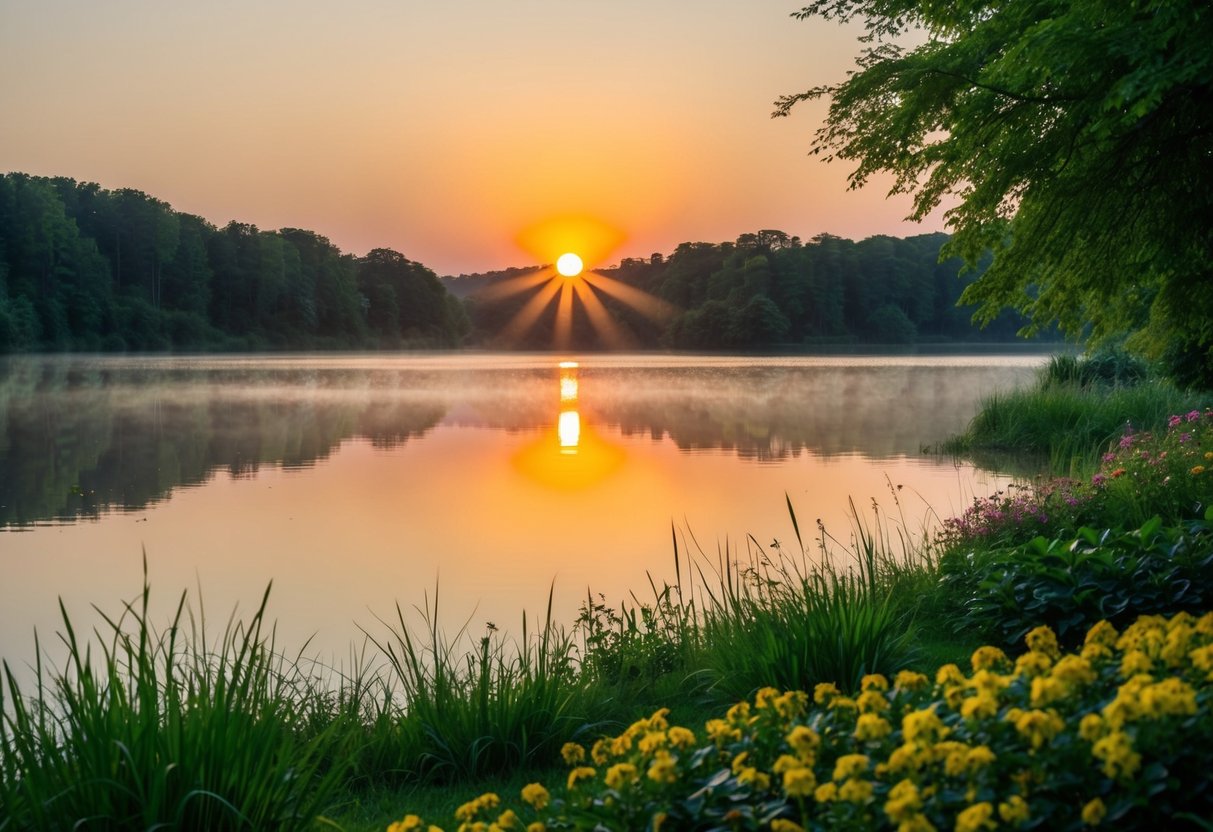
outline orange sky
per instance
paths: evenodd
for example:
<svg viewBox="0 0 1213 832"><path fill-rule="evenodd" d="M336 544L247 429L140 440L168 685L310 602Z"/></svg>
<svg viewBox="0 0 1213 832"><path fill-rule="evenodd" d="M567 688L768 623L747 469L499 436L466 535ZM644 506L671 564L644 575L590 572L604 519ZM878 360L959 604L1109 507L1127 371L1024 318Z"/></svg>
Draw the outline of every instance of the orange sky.
<svg viewBox="0 0 1213 832"><path fill-rule="evenodd" d="M624 240L604 261L671 251L680 241L727 241L746 231L774 227L807 238L823 232L858 238L878 233L905 235L942 229L942 221L906 224L907 200L885 200L886 183L848 193L845 163L827 164L806 154L825 104L803 104L791 119L769 119L775 97L843 77L857 51L858 28L789 18L796 0L662 0L462 0L458 2L411 0L275 0L169 3L152 0L0 2L0 170L70 176L112 188L135 187L221 225L234 218L267 229L290 226L313 229L354 254L385 245L446 275L528 264L536 258L519 247L520 233L554 216L585 215L618 229Z"/></svg>

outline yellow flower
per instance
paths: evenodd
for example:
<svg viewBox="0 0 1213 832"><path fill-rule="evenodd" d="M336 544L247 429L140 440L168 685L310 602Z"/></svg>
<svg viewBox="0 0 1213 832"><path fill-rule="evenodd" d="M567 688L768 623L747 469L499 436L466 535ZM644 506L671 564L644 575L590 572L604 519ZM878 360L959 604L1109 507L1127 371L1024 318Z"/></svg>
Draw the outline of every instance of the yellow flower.
<svg viewBox="0 0 1213 832"><path fill-rule="evenodd" d="M569 774L566 785L568 790L573 790L580 781L594 778L596 775L596 769L583 766L572 769Z"/></svg>
<svg viewBox="0 0 1213 832"><path fill-rule="evenodd" d="M808 696L804 691L795 690L786 692L775 700L774 705L777 712L785 719L790 720L805 712L808 702Z"/></svg>
<svg viewBox="0 0 1213 832"><path fill-rule="evenodd" d="M744 767L737 775L737 779L740 784L753 786L755 790L762 791L767 791L770 787L770 776L754 767Z"/></svg>
<svg viewBox="0 0 1213 832"><path fill-rule="evenodd" d="M856 703L861 713L872 713L887 710L889 706L888 702L883 693L873 689L861 693Z"/></svg>
<svg viewBox="0 0 1213 832"><path fill-rule="evenodd" d="M457 820L468 822L473 821L480 812L496 808L501 803L497 794L489 792L463 804L456 809L455 816Z"/></svg>
<svg viewBox="0 0 1213 832"><path fill-rule="evenodd" d="M1100 798L1095 798L1084 805L1081 815L1083 821L1086 825L1093 826L1098 826L1103 820L1107 813L1106 807Z"/></svg>
<svg viewBox="0 0 1213 832"><path fill-rule="evenodd" d="M1030 650L1044 653L1055 660L1060 654L1060 648L1055 634L1052 629L1043 625L1035 628L1026 635L1026 643Z"/></svg>
<svg viewBox="0 0 1213 832"><path fill-rule="evenodd" d="M666 718L669 712L669 708L663 707L654 712L647 721L647 728L656 731L663 731L669 726Z"/></svg>
<svg viewBox="0 0 1213 832"><path fill-rule="evenodd" d="M647 772L647 777L654 782L668 784L678 781L677 760L667 751L662 750L657 752L654 759Z"/></svg>
<svg viewBox="0 0 1213 832"><path fill-rule="evenodd" d="M1030 695L1030 704L1036 708L1044 707L1066 697L1067 691L1065 684L1055 677L1037 677L1031 680Z"/></svg>
<svg viewBox="0 0 1213 832"><path fill-rule="evenodd" d="M726 713L726 718L730 723L743 722L747 722L750 716L750 706L748 702L743 701L731 706Z"/></svg>
<svg viewBox="0 0 1213 832"><path fill-rule="evenodd" d="M949 663L940 667L936 673L935 681L937 685L962 685L966 683L966 678L957 665Z"/></svg>
<svg viewBox="0 0 1213 832"><path fill-rule="evenodd" d="M979 832L979 830L994 829L996 825L992 818L994 811L992 804L988 802L981 802L968 807L957 815L955 828L957 832Z"/></svg>
<svg viewBox="0 0 1213 832"><path fill-rule="evenodd" d="M889 735L893 729L885 719L875 714L869 713L863 713L858 718L854 736L861 741L877 741Z"/></svg>
<svg viewBox="0 0 1213 832"><path fill-rule="evenodd" d="M997 758L993 751L986 745L978 745L968 751L966 758L966 767L971 773L991 765Z"/></svg>
<svg viewBox="0 0 1213 832"><path fill-rule="evenodd" d="M394 822L388 826L387 832L420 832L423 826L423 822L420 817L414 814L408 814L400 821Z"/></svg>
<svg viewBox="0 0 1213 832"><path fill-rule="evenodd" d="M546 828L545 823L537 821L527 825L526 832L545 832Z"/></svg>
<svg viewBox="0 0 1213 832"><path fill-rule="evenodd" d="M774 703L780 692L776 688L767 686L758 690L755 695L755 707L762 710L770 709L774 709Z"/></svg>
<svg viewBox="0 0 1213 832"><path fill-rule="evenodd" d="M1006 801L999 804L997 813L1004 822L1013 826L1019 826L1030 818L1030 811L1028 803L1018 795L1012 795Z"/></svg>
<svg viewBox="0 0 1213 832"><path fill-rule="evenodd" d="M637 779L637 770L634 765L627 763L618 763L609 768L604 778L604 781L608 788L619 790Z"/></svg>
<svg viewBox="0 0 1213 832"><path fill-rule="evenodd" d="M903 670L897 673L894 682L897 688L914 691L921 690L930 684L928 677L924 674L907 670Z"/></svg>
<svg viewBox="0 0 1213 832"><path fill-rule="evenodd" d="M1029 740L1033 749L1039 749L1045 742L1050 741L1065 728L1064 722L1057 713L1053 711L1032 710L1018 713L1013 720L1015 727L1019 734ZM1010 711L1006 717L1012 717Z"/></svg>
<svg viewBox="0 0 1213 832"><path fill-rule="evenodd" d="M726 720L720 719L710 719L705 726L709 738L719 746L732 741L740 740L742 735L740 730L731 726Z"/></svg>
<svg viewBox="0 0 1213 832"><path fill-rule="evenodd" d="M802 826L790 820L778 818L771 821L770 826L771 832L806 832Z"/></svg>
<svg viewBox="0 0 1213 832"><path fill-rule="evenodd" d="M746 761L749 755L749 751L743 751L735 756L731 763L731 770L734 775L739 774L746 766Z"/></svg>
<svg viewBox="0 0 1213 832"><path fill-rule="evenodd" d="M1081 719L1079 727L1079 736L1088 742L1094 742L1103 735L1104 727L1103 719L1098 714L1088 713Z"/></svg>
<svg viewBox="0 0 1213 832"><path fill-rule="evenodd" d="M829 702L827 707L832 710L856 710L858 706L855 700L849 697L843 696L835 696Z"/></svg>
<svg viewBox="0 0 1213 832"><path fill-rule="evenodd" d="M934 742L950 734L950 729L945 726L932 708L925 709L909 713L903 718L902 725L903 736L907 742L918 741L929 743Z"/></svg>
<svg viewBox="0 0 1213 832"><path fill-rule="evenodd" d="M1129 780L1141 765L1141 755L1134 751L1131 738L1122 731L1114 731L1095 742L1092 748L1092 755L1103 762L1102 769L1109 778Z"/></svg>
<svg viewBox="0 0 1213 832"><path fill-rule="evenodd" d="M819 735L814 731L806 726L798 725L786 737L787 742L800 756L812 755L820 745L821 741Z"/></svg>
<svg viewBox="0 0 1213 832"><path fill-rule="evenodd" d="M1120 672L1123 678L1129 678L1136 675L1150 672L1154 666L1148 654L1140 650L1130 650L1124 654L1120 667Z"/></svg>
<svg viewBox="0 0 1213 832"><path fill-rule="evenodd" d="M638 746L640 751L644 754L649 755L658 749L663 747L667 744L668 739L664 731L648 731L640 740Z"/></svg>
<svg viewBox="0 0 1213 832"><path fill-rule="evenodd" d="M499 815L495 823L498 828L503 830L518 829L522 829L522 824L520 819L512 809L507 809Z"/></svg>
<svg viewBox="0 0 1213 832"><path fill-rule="evenodd" d="M836 762L833 774L834 781L841 781L847 778L857 776L867 771L870 761L868 756L861 754L850 754L839 757Z"/></svg>
<svg viewBox="0 0 1213 832"><path fill-rule="evenodd" d="M887 762L877 766L878 774L886 770L895 774L904 772L908 770L918 770L924 762L923 756L917 743L907 742L893 751L890 755Z"/></svg>
<svg viewBox="0 0 1213 832"><path fill-rule="evenodd" d="M838 789L838 798L844 801L857 804L866 802L872 798L874 788L872 783L858 778L850 778Z"/></svg>
<svg viewBox="0 0 1213 832"><path fill-rule="evenodd" d="M972 667L974 671L987 670L995 668L1006 662L1007 658L1004 652L1000 649L989 645L980 647L972 654L971 661Z"/></svg>
<svg viewBox="0 0 1213 832"><path fill-rule="evenodd" d="M802 798L812 795L817 785L816 779L813 771L805 766L787 770L783 774L783 790L789 797Z"/></svg>
<svg viewBox="0 0 1213 832"><path fill-rule="evenodd" d="M996 715L999 707L996 699L986 694L966 698L961 705L961 715L967 720L973 720L990 718Z"/></svg>
<svg viewBox="0 0 1213 832"><path fill-rule="evenodd" d="M860 687L862 691L874 691L885 692L889 690L889 683L886 677L880 674L868 674L862 678Z"/></svg>
<svg viewBox="0 0 1213 832"><path fill-rule="evenodd" d="M656 812L652 818L652 832L660 832L660 828L664 824L668 817L668 814L664 812Z"/></svg>
<svg viewBox="0 0 1213 832"><path fill-rule="evenodd" d="M1213 673L1213 644L1191 650L1188 655L1190 661L1195 668L1206 673Z"/></svg>
<svg viewBox="0 0 1213 832"><path fill-rule="evenodd" d="M676 748L681 749L685 749L694 746L696 742L695 734L690 729L679 726L674 726L669 729L668 736L670 744Z"/></svg>
<svg viewBox="0 0 1213 832"><path fill-rule="evenodd" d="M1152 717L1167 716L1188 716L1196 714L1196 691L1181 679L1172 677L1144 688L1141 693L1142 712Z"/></svg>
<svg viewBox="0 0 1213 832"><path fill-rule="evenodd" d="M572 766L584 761L586 756L586 752L584 747L577 743L571 742L566 742L561 749L561 755L566 764Z"/></svg>
<svg viewBox="0 0 1213 832"><path fill-rule="evenodd" d="M834 697L840 695L840 691L834 683L820 683L815 686L813 698L815 703L819 705L824 704Z"/></svg>
<svg viewBox="0 0 1213 832"><path fill-rule="evenodd" d="M1018 674L1030 677L1042 675L1048 672L1052 665L1052 659L1044 653L1036 651L1030 651L1017 658L1015 667Z"/></svg>
<svg viewBox="0 0 1213 832"><path fill-rule="evenodd" d="M610 760L610 743L604 738L596 741L592 747L590 754L592 761L599 765L604 765Z"/></svg>
<svg viewBox="0 0 1213 832"><path fill-rule="evenodd" d="M1092 683L1097 679L1097 675L1091 665L1089 660L1080 656L1066 655L1057 662L1051 673L1052 677L1071 687L1075 687Z"/></svg>
<svg viewBox="0 0 1213 832"><path fill-rule="evenodd" d="M885 813L892 822L899 823L908 819L915 814L921 811L923 805L918 788L911 780L903 779L896 784L890 789L884 809Z"/></svg>
<svg viewBox="0 0 1213 832"><path fill-rule="evenodd" d="M521 791L521 799L538 811L542 811L550 803L550 793L542 784L535 782L524 786Z"/></svg>
<svg viewBox="0 0 1213 832"><path fill-rule="evenodd" d="M837 794L838 790L836 784L832 782L828 782L820 785L814 790L814 798L817 802L822 803L831 802L837 799Z"/></svg>
<svg viewBox="0 0 1213 832"><path fill-rule="evenodd" d="M1115 627L1105 620L1101 620L1091 627L1086 635L1084 644L1099 644L1109 647L1116 645L1119 635Z"/></svg>
<svg viewBox="0 0 1213 832"><path fill-rule="evenodd" d="M936 827L924 816L920 814L909 817L900 823L897 828L897 832L937 832Z"/></svg>
<svg viewBox="0 0 1213 832"><path fill-rule="evenodd" d="M1112 651L1109 647L1102 644L1095 643L1085 644L1080 653L1081 657L1091 662L1100 661L1110 659L1113 655Z"/></svg>
<svg viewBox="0 0 1213 832"><path fill-rule="evenodd" d="M1191 475L1196 476L1203 474L1205 470L1205 466L1201 465L1195 465L1190 470Z"/></svg>

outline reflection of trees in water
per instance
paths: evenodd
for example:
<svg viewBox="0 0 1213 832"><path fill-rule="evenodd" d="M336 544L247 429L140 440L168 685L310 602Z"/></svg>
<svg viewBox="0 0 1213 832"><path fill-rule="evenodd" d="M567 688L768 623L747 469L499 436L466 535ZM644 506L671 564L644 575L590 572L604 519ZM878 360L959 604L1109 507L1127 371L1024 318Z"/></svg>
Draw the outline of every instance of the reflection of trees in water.
<svg viewBox="0 0 1213 832"><path fill-rule="evenodd" d="M201 484L220 468L235 476L253 475L262 464L304 468L328 457L344 439L363 438L382 449L396 448L439 424L518 431L554 428L561 406L557 367L523 369L360 367L340 362L325 366L270 358L231 363L53 359L0 362L0 526L98 514L110 505L134 510L166 497L175 487ZM582 422L597 428L608 442L612 428L627 436L667 437L683 450L724 450L746 460L774 461L809 452L822 455L861 453L872 458L911 454L964 429L982 394L1031 377L1030 367L991 370L988 366L826 366L581 367L578 406Z"/></svg>
<svg viewBox="0 0 1213 832"><path fill-rule="evenodd" d="M581 370L581 419L600 427L615 427L625 436L669 437L683 451L724 450L749 460L776 461L808 452L823 455L858 453L877 458L919 453L923 445L932 445L965 429L982 394L1031 377L1031 368L999 370L993 375L989 367L878 366L801 368L758 367L601 370ZM558 408L555 383L549 375L547 400L532 394L508 397L503 393L479 406L454 408L445 422L514 431L554 425Z"/></svg>
<svg viewBox="0 0 1213 832"><path fill-rule="evenodd" d="M363 374L346 373L338 388L336 379L277 375L254 378L247 373L181 374L82 372L59 361L42 365L24 364L0 377L0 524L20 524L55 518L96 516L110 506L134 510L167 497L175 487L198 485L222 468L234 476L253 476L263 464L304 468L328 457L344 439L368 438L376 447L392 448L426 432L441 420L446 408L439 402L368 395L376 381Z"/></svg>

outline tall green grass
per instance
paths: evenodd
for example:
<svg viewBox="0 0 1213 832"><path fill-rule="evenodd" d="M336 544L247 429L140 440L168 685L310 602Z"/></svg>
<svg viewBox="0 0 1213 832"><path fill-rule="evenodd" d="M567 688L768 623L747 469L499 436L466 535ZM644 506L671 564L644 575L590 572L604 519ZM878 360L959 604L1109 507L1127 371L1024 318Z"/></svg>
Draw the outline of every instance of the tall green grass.
<svg viewBox="0 0 1213 832"><path fill-rule="evenodd" d="M1167 417L1202 406L1205 400L1194 394L1182 392L1165 382L1151 381L1128 387L1083 386L1068 384L1045 384L1027 389L995 394L983 399L980 410L970 423L965 433L944 443L942 451L959 454L995 450L1039 455L1049 460L1053 470L1068 471L1076 467L1092 467L1101 453L1131 425L1134 430L1157 430L1165 427Z"/></svg>
<svg viewBox="0 0 1213 832"><path fill-rule="evenodd" d="M521 641L507 642L492 630L470 646L465 626L449 640L438 627L438 595L421 610L426 624L423 639L412 632L399 605L394 622L386 623L387 634L368 634L386 658L386 686L396 694L385 700L386 706L375 713L366 752L376 758L379 777L391 780L465 780L555 760L561 745L587 730L603 702L583 682L577 670L573 639L551 620L551 589L546 616L538 632L532 632L524 612Z"/></svg>
<svg viewBox="0 0 1213 832"><path fill-rule="evenodd" d="M82 638L61 603L66 664L59 670L37 663L34 688L28 697L6 662L0 687L0 828L18 830L119 829L236 830L287 830L311 828L343 783L340 719L326 719L319 729L314 720L316 682L275 651L272 629L265 628L265 598L248 620L230 619L214 647L208 641L204 615L191 616L183 593L167 630L157 632L148 618L149 588L145 579L142 594L116 617L105 616L95 639Z"/></svg>
<svg viewBox="0 0 1213 832"><path fill-rule="evenodd" d="M886 536L865 526L852 506L855 539L844 564L837 564L822 527L815 560L809 558L790 500L788 507L799 551L752 549L748 564L736 569L726 551L717 592L706 584L701 636L702 662L718 690L731 700L751 694L756 688L768 685L783 689L811 689L818 682L834 682L846 690L856 689L865 673L890 673L908 665L916 657L910 624L912 610L893 595L892 587L910 571L905 560L894 556Z"/></svg>

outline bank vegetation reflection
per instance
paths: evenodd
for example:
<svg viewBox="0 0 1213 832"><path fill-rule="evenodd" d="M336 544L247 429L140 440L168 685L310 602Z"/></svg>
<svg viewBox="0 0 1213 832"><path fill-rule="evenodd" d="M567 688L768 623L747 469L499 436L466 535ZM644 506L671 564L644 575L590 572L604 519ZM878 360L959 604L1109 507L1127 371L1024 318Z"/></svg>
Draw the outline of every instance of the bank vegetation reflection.
<svg viewBox="0 0 1213 832"><path fill-rule="evenodd" d="M264 358L190 360L55 357L0 360L0 527L95 516L109 509L136 510L166 498L176 487L203 484L218 470L236 477L254 476L263 464L304 469L332 455L345 440L364 440L385 451L398 448L438 429L472 428L530 433L513 463L530 478L552 488L581 488L603 479L624 460L627 446L669 438L683 452L726 452L747 461L776 462L807 452L823 455L858 453L875 458L918 453L921 446L964 428L980 392L994 384L988 367L770 367L758 362L741 368L640 366L606 367L569 362L503 367L462 358L436 360ZM452 464L476 464L477 460L452 460Z"/></svg>

